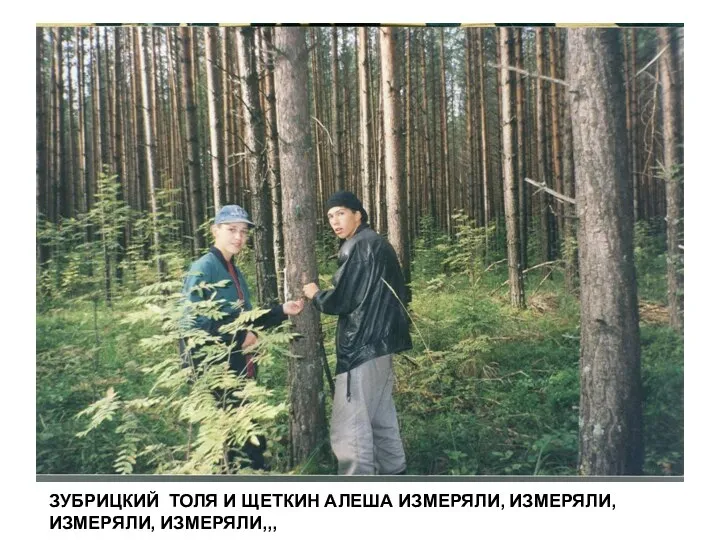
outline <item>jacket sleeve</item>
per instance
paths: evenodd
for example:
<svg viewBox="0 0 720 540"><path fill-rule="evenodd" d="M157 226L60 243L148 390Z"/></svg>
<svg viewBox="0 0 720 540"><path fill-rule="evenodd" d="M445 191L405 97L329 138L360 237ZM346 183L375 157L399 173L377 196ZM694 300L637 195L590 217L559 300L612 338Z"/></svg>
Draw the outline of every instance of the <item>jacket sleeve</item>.
<svg viewBox="0 0 720 540"><path fill-rule="evenodd" d="M289 317L283 312L283 305L276 305L271 308L269 312L264 314L253 321L253 325L266 329L280 325L280 324Z"/></svg>
<svg viewBox="0 0 720 540"><path fill-rule="evenodd" d="M322 313L337 315L349 314L357 308L365 296L370 285L370 277L371 273L369 267L373 263L360 257L358 249L352 249L333 277L334 288L318 292L311 301Z"/></svg>

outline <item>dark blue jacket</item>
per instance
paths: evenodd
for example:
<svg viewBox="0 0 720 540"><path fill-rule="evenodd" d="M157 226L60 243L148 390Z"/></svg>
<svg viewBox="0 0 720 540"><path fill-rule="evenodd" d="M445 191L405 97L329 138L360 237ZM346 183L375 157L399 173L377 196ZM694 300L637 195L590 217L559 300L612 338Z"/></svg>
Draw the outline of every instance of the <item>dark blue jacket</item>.
<svg viewBox="0 0 720 540"><path fill-rule="evenodd" d="M217 321L200 315L185 321L186 325L204 330L213 336L220 336L225 344L234 343L230 358L230 367L238 373L244 373L246 366L245 356L241 350L241 344L245 341L247 330L241 330L234 336L227 334L221 334L219 328L233 321L241 312L252 310L250 292L244 276L233 262L228 263L218 249L213 246L208 253L192 263L184 282L183 295L192 302L210 299L212 291L193 289L204 282L210 285L225 281L224 286L216 286L214 299L225 316ZM278 325L287 318L280 305L276 305L267 313L254 320L252 324L256 327L266 328ZM228 268L227 264L233 264L243 294L244 300L241 306L236 305L239 299L237 289ZM181 342L182 355L193 352L185 350L185 344Z"/></svg>

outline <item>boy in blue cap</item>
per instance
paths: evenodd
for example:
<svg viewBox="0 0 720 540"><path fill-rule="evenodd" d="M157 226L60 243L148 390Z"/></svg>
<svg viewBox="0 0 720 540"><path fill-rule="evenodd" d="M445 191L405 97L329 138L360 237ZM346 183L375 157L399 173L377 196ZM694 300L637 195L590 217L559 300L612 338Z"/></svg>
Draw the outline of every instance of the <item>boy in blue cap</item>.
<svg viewBox="0 0 720 540"><path fill-rule="evenodd" d="M207 253L192 263L183 286L183 293L190 302L206 301L203 291L196 287L202 282L212 284L222 281L227 281L229 286L215 288L215 299L225 316L218 320L198 316L193 321L193 326L204 330L211 335L218 336L227 344L233 344L229 359L230 368L240 376L256 378L256 368L250 356L243 351L257 342L257 336L250 331L242 330L235 335L221 334L219 328L231 322L242 312L251 310L250 292L245 277L233 262L233 257L242 251L246 244L250 230L255 226L244 209L237 205L225 205L218 211L211 229L214 239L214 244ZM269 312L252 321L254 326L267 328L279 325L290 315L298 315L304 307L304 300L286 302L271 308ZM260 437L260 447L253 445L248 441L243 447L243 451L251 459L251 467L255 469L265 469L263 454L266 442ZM241 308L236 307L239 300Z"/></svg>

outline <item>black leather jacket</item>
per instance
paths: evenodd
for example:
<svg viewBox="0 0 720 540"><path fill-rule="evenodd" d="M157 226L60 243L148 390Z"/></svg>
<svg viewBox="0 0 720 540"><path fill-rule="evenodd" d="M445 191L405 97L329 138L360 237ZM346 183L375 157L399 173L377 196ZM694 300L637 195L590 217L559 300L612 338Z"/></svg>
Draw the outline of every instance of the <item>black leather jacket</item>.
<svg viewBox="0 0 720 540"><path fill-rule="evenodd" d="M341 246L338 258L339 268L331 280L335 288L317 293L313 299L314 305L323 313L339 315L336 337L337 363L336 374L345 373L371 359L409 349L412 345L409 330L409 320L403 304L407 304L408 297L403 275L395 251L388 242L365 224L361 224L355 234Z"/></svg>

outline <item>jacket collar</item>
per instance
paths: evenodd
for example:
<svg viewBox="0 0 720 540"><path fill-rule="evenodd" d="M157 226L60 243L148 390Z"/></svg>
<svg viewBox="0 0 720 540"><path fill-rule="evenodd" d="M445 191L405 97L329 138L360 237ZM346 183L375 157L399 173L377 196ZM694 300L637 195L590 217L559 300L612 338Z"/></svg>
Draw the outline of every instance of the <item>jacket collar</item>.
<svg viewBox="0 0 720 540"><path fill-rule="evenodd" d="M213 246L211 246L209 252L213 254L214 256L218 258L218 259L224 267L227 267L229 262L231 262L232 261L227 261L224 257L222 253L217 247Z"/></svg>

